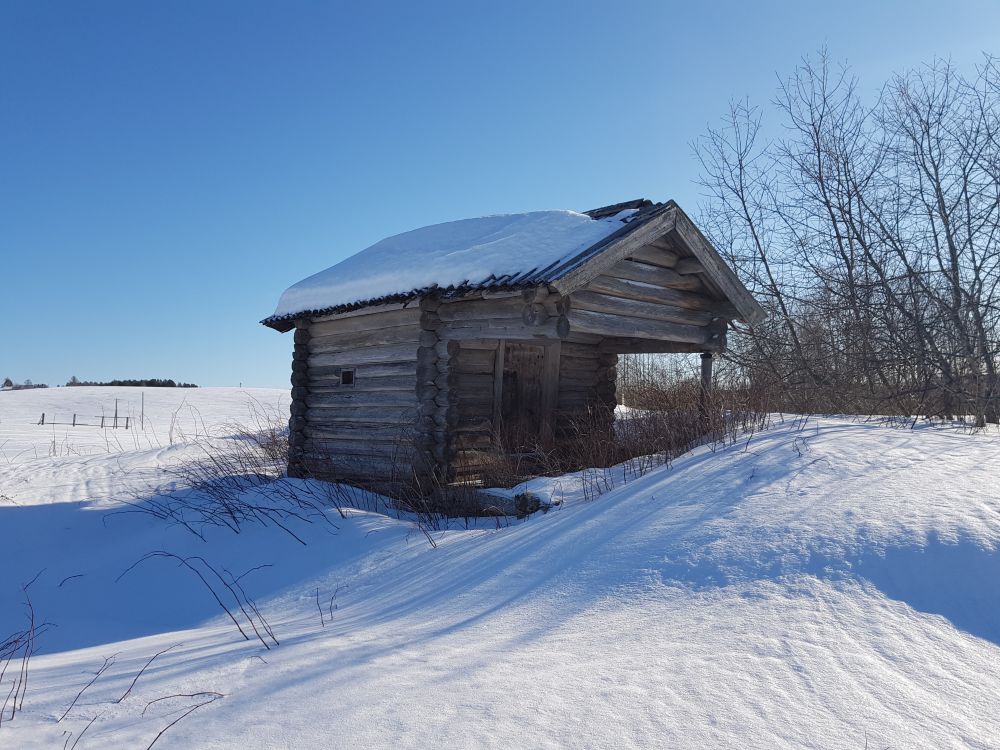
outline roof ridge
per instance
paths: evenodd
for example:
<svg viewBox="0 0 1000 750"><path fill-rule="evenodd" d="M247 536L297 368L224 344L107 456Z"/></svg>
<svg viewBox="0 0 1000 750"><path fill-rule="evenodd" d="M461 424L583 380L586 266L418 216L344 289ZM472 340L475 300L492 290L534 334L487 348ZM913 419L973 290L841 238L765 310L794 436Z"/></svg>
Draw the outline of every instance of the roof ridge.
<svg viewBox="0 0 1000 750"><path fill-rule="evenodd" d="M624 210L649 208L655 205L650 199L640 198L589 210L582 213L596 220L613 216Z"/></svg>

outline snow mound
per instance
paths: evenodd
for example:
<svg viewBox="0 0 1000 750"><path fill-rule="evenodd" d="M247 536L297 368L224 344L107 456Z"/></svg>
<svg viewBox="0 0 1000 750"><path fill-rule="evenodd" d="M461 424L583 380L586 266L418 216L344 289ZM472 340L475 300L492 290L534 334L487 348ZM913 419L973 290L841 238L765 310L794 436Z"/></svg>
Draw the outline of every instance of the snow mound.
<svg viewBox="0 0 1000 750"><path fill-rule="evenodd" d="M272 527L209 533L206 540L106 502L85 475L58 477L63 502L33 505L28 484L0 512L6 543L0 547L0 635L24 626L21 585L28 581L38 617L57 626L39 637L23 712L0 728L0 747L42 748L82 738L79 747L144 747L176 717L195 708L156 742L164 748L383 747L670 747L674 748L995 747L1000 728L1000 500L996 482L1000 437L943 430L898 430L833 419L779 425L727 450L701 449L624 484L621 469L532 480L527 489L563 502L559 508L504 528L454 529L436 534L434 548L408 522L357 510L295 529L307 545ZM239 579L281 641L275 648L242 638L196 575L167 558L150 558L123 576L123 571L153 549L201 559ZM112 654L116 657L61 722L57 720ZM593 481L617 485L594 502L583 501ZM0 495L5 491L8 467L0 465ZM138 678L144 663L169 646ZM133 461L161 460L147 451Z"/></svg>
<svg viewBox="0 0 1000 750"><path fill-rule="evenodd" d="M595 220L584 214L566 210L554 210L468 219L429 226L389 237L333 266L295 284L283 293L271 318L281 318L307 311L316 311L400 295L407 295L417 290L482 284L493 278L523 274L544 269L570 259L622 228L624 220L636 212L627 209L612 217Z"/></svg>

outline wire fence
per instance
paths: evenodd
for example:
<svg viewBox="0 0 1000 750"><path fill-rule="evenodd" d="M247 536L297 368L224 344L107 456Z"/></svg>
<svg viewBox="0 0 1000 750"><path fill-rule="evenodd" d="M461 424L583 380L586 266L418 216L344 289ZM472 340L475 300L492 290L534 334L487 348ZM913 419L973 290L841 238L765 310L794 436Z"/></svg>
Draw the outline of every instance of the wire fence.
<svg viewBox="0 0 1000 750"><path fill-rule="evenodd" d="M128 415L119 416L118 409L118 399L116 400L113 414L91 415L82 415L74 413L69 417L63 416L63 420L69 418L69 421L59 421L56 413L49 414L43 411L37 424L41 426L52 425L79 427L97 427L103 429L117 429L121 428L128 430L130 426L134 426L135 420ZM144 411L144 397L143 399L143 413Z"/></svg>

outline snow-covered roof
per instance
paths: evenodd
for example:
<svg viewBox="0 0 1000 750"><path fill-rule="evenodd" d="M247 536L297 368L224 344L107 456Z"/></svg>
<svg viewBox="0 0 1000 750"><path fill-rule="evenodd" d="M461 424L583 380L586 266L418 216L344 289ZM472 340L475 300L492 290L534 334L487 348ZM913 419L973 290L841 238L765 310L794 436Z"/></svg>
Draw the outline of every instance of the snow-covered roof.
<svg viewBox="0 0 1000 750"><path fill-rule="evenodd" d="M477 290L513 290L550 284L564 294L576 288L604 262L614 262L616 249L625 248L639 238L651 241L658 234L680 228L677 250L705 264L705 277L714 296L731 301L745 321L752 323L763 317L763 311L724 261L673 201L655 204L644 198L580 213L566 209L482 217L432 225L386 238L337 264L289 287L282 295L273 314L261 322L282 332L291 329L295 318L340 313L382 303L404 302L431 292L455 297Z"/></svg>
<svg viewBox="0 0 1000 750"><path fill-rule="evenodd" d="M273 314L262 322L271 325L306 314L319 314L415 297L432 290L466 290L486 288L515 288L544 283L574 268L607 240L640 224L652 206L649 201L635 201L609 215L600 209L589 213L559 210L488 216L433 225L389 237L325 270L294 284L283 293Z"/></svg>

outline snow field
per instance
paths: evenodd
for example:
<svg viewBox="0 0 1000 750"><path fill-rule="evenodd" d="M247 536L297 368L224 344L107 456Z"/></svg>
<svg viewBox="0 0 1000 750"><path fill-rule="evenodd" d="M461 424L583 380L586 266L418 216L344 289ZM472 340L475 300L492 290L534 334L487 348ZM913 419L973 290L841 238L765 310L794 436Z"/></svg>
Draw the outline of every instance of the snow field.
<svg viewBox="0 0 1000 750"><path fill-rule="evenodd" d="M57 625L39 638L23 712L0 727L0 747L36 748L79 739L78 747L146 747L162 729L215 691L225 696L185 716L157 740L156 748L479 747L863 748L868 747L994 748L1000 746L1000 526L999 438L938 429L897 430L832 419L782 423L729 450L699 450L586 503L577 476L532 480L531 490L564 499L562 507L507 528L439 531L434 548L407 522L359 511L300 528L304 546L276 528L248 528L239 535L212 529L206 541L144 515L118 512L114 466L154 472L188 443L114 453L32 458L0 465L0 492L16 502L0 504L0 635L23 626L20 585L39 574L29 590L39 617ZM150 559L120 577L139 558L156 548L199 557L236 575L265 564L242 579L282 644L271 649L242 637L194 575L166 559ZM240 417L245 406L235 388L198 407L218 425ZM114 662L84 693L64 720L58 719L106 659L116 653ZM147 668L126 700L115 704L151 655L173 645Z"/></svg>

